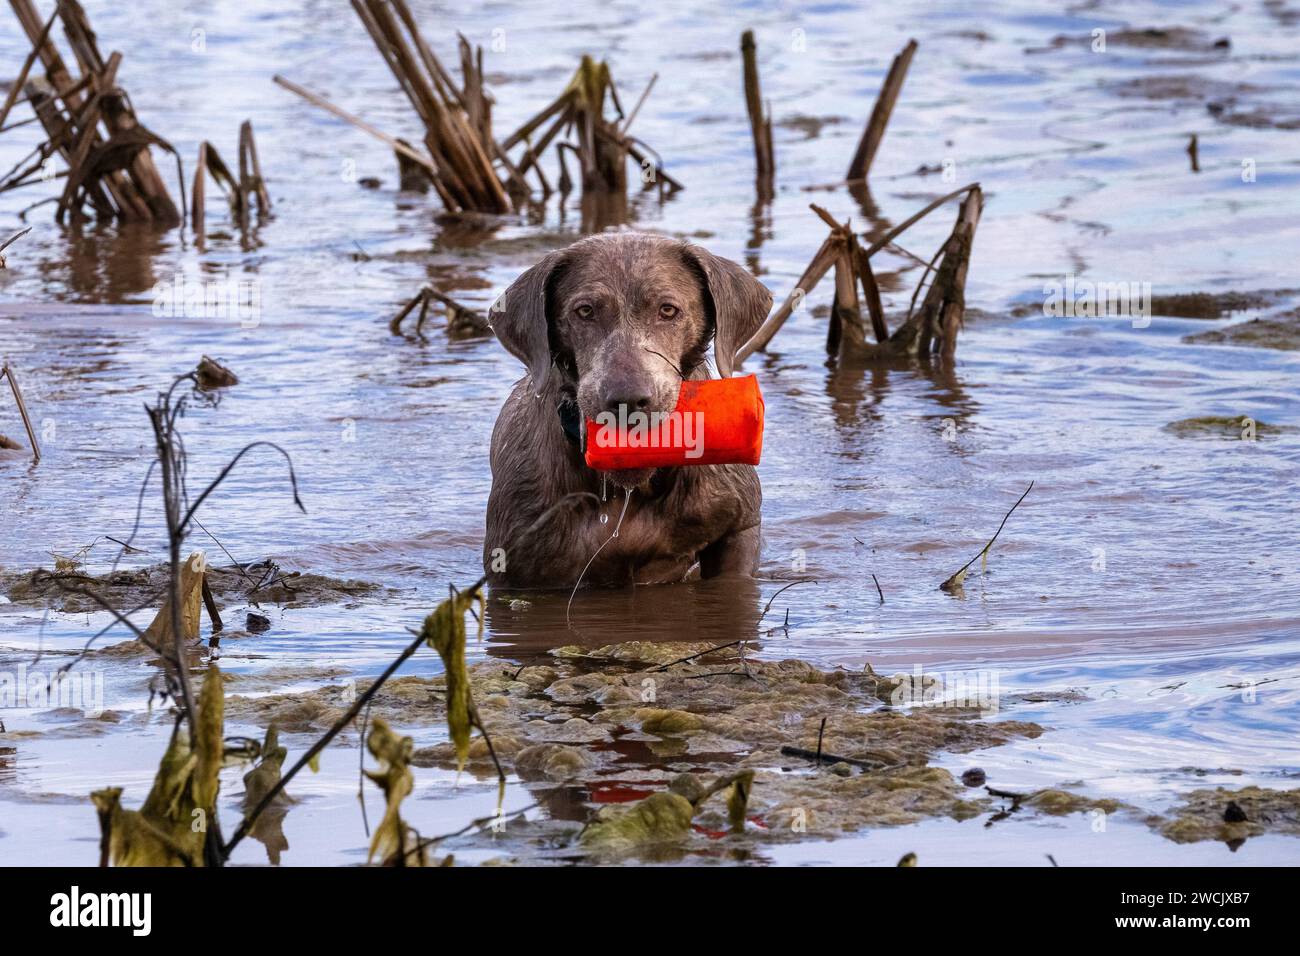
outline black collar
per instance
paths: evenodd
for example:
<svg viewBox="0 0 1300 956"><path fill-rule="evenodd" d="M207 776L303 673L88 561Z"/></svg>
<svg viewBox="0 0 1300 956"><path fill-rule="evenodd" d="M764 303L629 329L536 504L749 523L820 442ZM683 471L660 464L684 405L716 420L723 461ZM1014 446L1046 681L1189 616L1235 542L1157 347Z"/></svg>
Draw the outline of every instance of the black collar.
<svg viewBox="0 0 1300 956"><path fill-rule="evenodd" d="M561 426L567 438L576 445L581 446L582 432L582 417L576 401L564 395L560 400L557 406L557 410Z"/></svg>

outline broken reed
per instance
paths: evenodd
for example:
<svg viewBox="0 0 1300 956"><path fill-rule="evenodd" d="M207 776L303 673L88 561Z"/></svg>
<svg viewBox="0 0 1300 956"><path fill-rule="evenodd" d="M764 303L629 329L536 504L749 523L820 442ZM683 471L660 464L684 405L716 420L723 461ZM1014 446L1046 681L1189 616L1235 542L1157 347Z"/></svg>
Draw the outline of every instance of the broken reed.
<svg viewBox="0 0 1300 956"><path fill-rule="evenodd" d="M775 160L772 139L770 104L765 109L762 101L756 56L756 45L752 29L742 33L741 42L743 83L747 110L755 152L755 167L756 187L760 201L770 201L774 193Z"/></svg>
<svg viewBox="0 0 1300 956"><path fill-rule="evenodd" d="M390 330L395 334L400 334L402 321L419 305L420 309L414 331L420 335L433 302L441 303L446 310L448 334L455 337L491 334L491 327L487 320L477 312L461 304L448 295L426 283L417 293L398 313L390 322Z"/></svg>
<svg viewBox="0 0 1300 956"><path fill-rule="evenodd" d="M31 444L35 463L41 460L40 447L21 391L16 377L11 367L6 363L0 370L0 379L7 379Z"/></svg>
<svg viewBox="0 0 1300 956"><path fill-rule="evenodd" d="M964 291L974 235L983 207L983 193L977 182L936 199L864 249L848 223L838 224L827 211L815 205L810 208L831 227L829 234L782 305L772 313L736 355L737 367L756 351L763 351L793 312L832 268L836 269L836 289L826 342L829 352L871 360L890 360L935 354L951 359L965 311ZM953 230L928 264L913 296L913 306L930 273L934 275L920 311L910 307L902 325L891 334L885 317L870 258L880 250L894 245L899 236L934 210L958 197L963 197ZM860 286L866 303L874 342L869 341L856 289Z"/></svg>
<svg viewBox="0 0 1300 956"><path fill-rule="evenodd" d="M458 90L451 77L422 37L405 0L353 0L351 4L427 130L424 141L434 168L429 171L430 180L450 211L470 210L497 213L508 213L514 207L492 164L500 153L492 139L490 101L483 90L481 49L473 55L465 38L460 38L464 86Z"/></svg>
<svg viewBox="0 0 1300 956"><path fill-rule="evenodd" d="M581 171L583 190L616 189L626 185L625 163L629 157L644 167L649 163L670 189L681 189L681 184L661 170L658 163L651 163L647 148L628 132L637 111L625 116L607 63L584 55L575 73L559 96L502 142L502 148L509 151L522 143L526 148L516 165L522 175L535 169L546 194L551 188L538 167L539 158L555 143L562 174L561 192L566 192L572 186L563 152L567 150L574 154ZM563 134L573 134L574 142L555 142ZM606 116L606 99L614 112L613 119ZM541 136L533 137L544 126Z"/></svg>
<svg viewBox="0 0 1300 956"><path fill-rule="evenodd" d="M0 191L40 182L43 165L57 152L68 166L66 181L57 206L56 221L79 223L86 218L85 207L89 204L96 218L151 222L168 228L182 223L182 214L171 198L148 150L153 145L177 155L171 145L141 125L126 94L115 82L123 54L114 51L105 61L84 11L76 0L61 0L48 20L42 21L32 0L10 0L10 4L33 48L11 89L0 118L6 118L20 95L24 95L49 138L28 156L32 164L11 173L0 186ZM50 36L54 19L62 19L64 32L81 73L74 78ZM37 59L45 70L44 79L29 78Z"/></svg>
<svg viewBox="0 0 1300 956"><path fill-rule="evenodd" d="M866 180L902 87L909 67L918 44L914 39L909 41L902 51L894 58L878 96L870 118L846 173L846 181Z"/></svg>
<svg viewBox="0 0 1300 956"><path fill-rule="evenodd" d="M403 188L417 187L417 177L432 186L449 212L512 213L534 194L526 175L532 173L544 200L556 191L540 163L542 156L552 148L560 171L558 190L564 197L574 188L566 157L576 158L581 175L584 221L590 228L626 219L627 165L629 159L641 165L645 186L676 191L683 185L663 170L659 155L628 131L658 76L652 77L632 113L624 114L607 64L584 56L568 85L553 102L500 143L492 134L492 100L484 85L482 47L472 47L464 36L457 35L462 79L460 87L423 37L405 0L350 0L355 11L425 128L424 152L282 76L273 77L278 84L387 144L398 156ZM514 160L508 152L523 147ZM607 115L606 102L612 106L612 116Z"/></svg>
<svg viewBox="0 0 1300 956"><path fill-rule="evenodd" d="M205 139L199 147L192 190L192 229L201 248L205 240L205 221L206 181L209 176L225 194L241 233L246 239L250 224L251 204L256 200L259 221L269 213L271 204L262 174L250 121L246 120L241 124L239 139L239 176L237 180L214 146Z"/></svg>

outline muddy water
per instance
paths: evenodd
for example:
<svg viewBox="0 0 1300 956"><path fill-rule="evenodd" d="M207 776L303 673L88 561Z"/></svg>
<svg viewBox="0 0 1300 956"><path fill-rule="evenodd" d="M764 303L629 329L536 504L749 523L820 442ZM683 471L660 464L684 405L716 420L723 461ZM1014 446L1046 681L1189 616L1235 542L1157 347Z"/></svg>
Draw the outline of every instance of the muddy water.
<svg viewBox="0 0 1300 956"><path fill-rule="evenodd" d="M1296 352L1186 344L1181 337L1270 312L1263 307L1216 320L1051 318L1042 313L1045 282L1149 282L1155 293L1255 291L1298 287L1300 12L1283 4L1000 5L999 14L952 2L864 10L832 2L801 12L759 2L740 21L677 2L574 7L513 3L416 6L428 37L450 61L453 30L483 44L500 133L553 98L584 51L606 56L629 103L654 71L661 76L635 126L688 188L665 202L647 193L631 203L636 226L691 238L746 264L783 298L825 234L810 201L877 234L959 183L980 180L988 196L966 290L973 309L952 370L866 370L827 363L823 347L828 284L754 360L767 402L762 579L750 590L705 583L613 593L548 594L496 595L478 655L524 660L555 644L674 638L735 640L783 583L808 577L773 602L759 654L881 670L978 671L995 676L1003 694L1081 689L1087 701L1020 704L1014 716L1052 728L1044 736L944 764L980 764L1007 790L1067 783L1156 810L1199 785L1291 785L1300 769L1300 556L1296 496L1300 433L1283 431L1256 441L1181 437L1163 427L1182 418L1232 415L1300 429ZM270 84L278 71L395 133L419 139L405 102L347 4L265 3L86 5L104 49L125 51L120 77L142 118L191 160L204 137L233 159L240 120L252 119L275 210L245 246L212 198L206 252L178 232L57 228L43 205L0 276L0 353L17 368L43 440L44 460L0 459L0 571L31 570L93 542L86 568L105 571L130 528L152 448L142 405L204 353L221 358L243 380L215 405L194 405L184 420L192 482L203 482L248 440L272 439L293 454L307 514L292 508L281 459L251 456L199 517L233 556L385 584L383 595L317 608L264 606L271 630L223 641L222 666L262 693L376 675L448 584L478 577L491 422L520 368L494 341L390 335L386 320L427 280L480 309L542 253L580 235L577 203L504 220L448 221L433 198L398 191L395 164L383 147ZM93 862L98 828L84 794L108 783L144 795L168 724L146 710L148 665L101 657L108 720L21 706L0 713L0 861ZM930 862L1235 862L1294 861L1298 844L1281 837L1183 848L1119 823L1102 843L1081 818L1064 823L938 823L771 851L772 861L891 862L908 849ZM367 845L356 803L356 740L347 739L295 785L284 864L359 862ZM111 621L101 613L68 614L0 605L0 667L54 667ZM757 30L765 96L773 101L779 189L771 207L755 208L736 42L746 26ZM837 185L889 61L910 35L921 43L864 199ZM260 321L153 315L153 287L177 278L257 282ZM407 816L425 833L447 832L494 809L495 786L423 770ZM1035 487L959 597L936 587L980 549L1030 480ZM906 256L881 256L888 311L903 312L920 271ZM130 566L161 559L164 539L157 507L147 513ZM907 233L907 248L927 260L951 224L947 211ZM0 232L6 232L52 185L0 195ZM0 165L7 169L37 143L31 126L0 136ZM27 48L5 15L0 61L17 66ZM0 397L0 432L22 438L8 397ZM1176 25L1187 32L1161 38L1123 31ZM240 786L233 770L225 787L232 822ZM1191 133L1199 135L1199 174L1184 151ZM265 862L265 849L249 841L237 858ZM516 782L505 809L534 802ZM438 665L418 655L407 670L432 674ZM1092 50L1094 29L1107 30L1106 52ZM201 532L191 543L221 554Z"/></svg>

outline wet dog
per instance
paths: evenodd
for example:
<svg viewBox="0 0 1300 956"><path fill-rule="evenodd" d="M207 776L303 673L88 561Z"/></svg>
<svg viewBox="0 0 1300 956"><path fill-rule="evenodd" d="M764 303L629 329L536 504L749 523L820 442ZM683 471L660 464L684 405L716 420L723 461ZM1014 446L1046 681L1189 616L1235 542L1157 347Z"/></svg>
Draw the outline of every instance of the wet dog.
<svg viewBox="0 0 1300 956"><path fill-rule="evenodd" d="M759 556L761 488L753 466L723 465L596 472L585 465L581 443L583 423L603 413L671 413L683 379L708 379L709 343L720 376L732 374L736 353L765 320L773 299L765 287L740 266L683 241L643 233L612 233L589 237L548 255L518 278L492 309L491 322L500 342L526 365L527 376L515 384L497 420L491 442L492 487L487 510L484 568L493 584L528 587L572 587L578 582L610 585L680 581L699 568L700 575L754 574Z"/></svg>

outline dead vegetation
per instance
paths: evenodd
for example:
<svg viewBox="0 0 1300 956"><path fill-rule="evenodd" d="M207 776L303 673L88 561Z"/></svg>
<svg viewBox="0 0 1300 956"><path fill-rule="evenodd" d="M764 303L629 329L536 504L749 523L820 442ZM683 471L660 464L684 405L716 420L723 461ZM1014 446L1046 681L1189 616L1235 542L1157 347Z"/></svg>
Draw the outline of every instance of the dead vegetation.
<svg viewBox="0 0 1300 956"><path fill-rule="evenodd" d="M390 322L390 330L395 334L399 334L403 320L419 306L414 332L418 335L422 334L425 321L434 303L440 303L445 309L447 335L453 338L461 338L491 335L491 328L487 320L479 313L463 305L431 285L425 284L419 291L397 314Z"/></svg>
<svg viewBox="0 0 1300 956"><path fill-rule="evenodd" d="M683 185L667 173L658 154L629 130L654 81L653 76L633 111L624 113L608 64L584 55L569 83L553 102L503 140L496 139L492 125L493 100L484 83L482 50L458 35L461 81L459 85L424 38L405 0L353 0L353 7L425 129L424 152L283 77L275 77L276 83L386 143L397 155L404 189L424 178L450 213L506 214L525 208L539 191L543 202L558 191L561 212L575 185L568 161L574 160L580 188L583 231L598 231L606 225L627 221L628 161L637 163L642 187L666 193L681 189ZM560 175L554 186L540 161L551 150Z"/></svg>
<svg viewBox="0 0 1300 956"><path fill-rule="evenodd" d="M856 151L849 165L845 178L849 181L866 180L900 93L917 46L916 40L911 40L893 60Z"/></svg>
<svg viewBox="0 0 1300 956"><path fill-rule="evenodd" d="M826 337L829 354L867 362L891 362L936 356L949 361L955 353L957 337L966 316L964 292L974 235L983 207L983 194L978 184L971 184L937 199L884 236L868 244L847 223L839 223L824 209L813 204L812 210L826 222L831 231L784 302L768 318L737 355L737 366L756 351L764 351L775 335L829 271L835 269L835 295ZM942 205L960 197L961 201L952 232L927 264L901 324L891 333L871 264L872 255L891 246L908 228ZM923 288L926 292L919 309L915 306ZM933 275L927 290L924 281Z"/></svg>
<svg viewBox="0 0 1300 956"><path fill-rule="evenodd" d="M424 126L426 152L433 165L424 167L432 184L449 211L510 212L514 206L493 164L504 157L491 136L491 101L484 91L481 49L475 53L464 38L460 38L462 84L459 89L420 33L405 0L352 0L353 7ZM519 181L506 160L504 166L509 181Z"/></svg>
<svg viewBox="0 0 1300 956"><path fill-rule="evenodd" d="M239 145L238 179L232 172L213 145L205 139L199 147L192 190L192 227L198 246L202 249L206 241L206 180L210 177L224 193L241 234L243 244L248 247L252 204L256 201L258 222L270 214L271 202L262 174L250 121L246 121L240 126Z"/></svg>
<svg viewBox="0 0 1300 956"><path fill-rule="evenodd" d="M757 63L757 48L752 29L742 33L741 42L744 93L755 151L755 173L756 189L760 203L770 201L774 194L775 160L772 138L772 125L770 104L765 105L762 99Z"/></svg>
<svg viewBox="0 0 1300 956"><path fill-rule="evenodd" d="M0 370L0 378L7 381L31 445L31 449L34 461L39 462L41 457L40 446L15 373L9 365L5 364ZM12 450L21 450L21 446L9 439L0 436L0 446Z"/></svg>
<svg viewBox="0 0 1300 956"><path fill-rule="evenodd" d="M142 630L79 570L79 559L53 572L37 572L29 577L32 589L56 588L59 593L79 595L110 614L161 660L161 684L154 691L177 704L173 733L150 792L138 812L122 806L123 789L109 786L92 794L101 825L101 865L140 866L221 866L238 843L253 831L269 837L268 852L276 853L284 841L278 824L287 808L285 785L352 721L391 675L425 643L444 659L447 723L461 763L468 755L471 728L479 728L492 754L491 741L475 706L465 666L465 615L481 597L482 580L463 592L456 591L428 617L414 641L283 776L279 771L288 753L279 747L276 724L267 724L264 741L225 738L225 682L214 660L208 660L201 693L196 697L191 687L192 650L198 641L203 606L208 606L215 636L223 627L208 579L210 570L203 553L195 551L182 563L180 553L202 507L248 451L266 445L286 457L294 502L303 510L292 464L284 450L269 442L253 442L240 451L199 494L189 495L186 451L177 427L187 399L176 391L184 383L198 390L198 371L177 378L148 410L155 439L158 469L170 551L162 588L148 596L148 603L161 598L163 604L149 627ZM390 865L423 864L427 845L400 820L399 804L410 791L410 739L397 737L379 720L368 740L381 769L370 776L386 792L387 810L372 844L372 853ZM217 812L220 770L226 762L260 761L248 775L244 818L228 842L224 841ZM253 582L248 567L236 566L237 576ZM120 544L125 554L140 527ZM63 667L75 667L84 653ZM498 769L503 794L505 774Z"/></svg>
<svg viewBox="0 0 1300 956"><path fill-rule="evenodd" d="M21 160L0 182L0 192L63 176L66 182L57 201L56 222L78 225L90 218L123 222L149 222L168 229L182 223L183 214L170 195L149 151L152 146L176 156L178 179L181 174L180 161L172 145L139 123L128 94L116 82L123 55L116 51L104 59L83 8L74 0L60 0L49 20L42 21L32 0L10 0L10 4L32 47L0 113L0 127L18 101L30 105L48 139ZM74 75L54 42L52 26L59 19L80 75ZM65 163L66 171L55 175L49 163L58 155ZM38 60L45 76L33 75Z"/></svg>
<svg viewBox="0 0 1300 956"><path fill-rule="evenodd" d="M1032 490L1034 483L1031 481L1029 486L1007 513L1002 520L993 536L979 553L940 585L940 589L952 593L961 593L967 572L976 560L981 560L983 569L987 567L987 557L990 550L1005 526L1007 521Z"/></svg>
<svg viewBox="0 0 1300 956"><path fill-rule="evenodd" d="M788 296L737 354L737 366L755 352L764 350L790 316L801 308L818 283L833 269L835 286L826 338L828 353L850 362L895 364L935 356L951 362L965 317L965 287L974 237L983 209L983 192L976 182L938 198L879 238L853 232L850 221L838 222L824 207L809 206L831 230ZM893 60L846 175L847 190L871 215L875 211L866 182L918 45L912 39ZM772 154L770 117L761 111L753 32L742 35L745 95L755 147L759 202L770 199L775 162ZM900 324L891 331L872 265L872 256L884 249L900 251L925 267ZM956 220L947 239L927 262L897 245L901 235L932 212L952 200L960 200Z"/></svg>
<svg viewBox="0 0 1300 956"><path fill-rule="evenodd" d="M661 195L683 189L682 184L665 171L660 155L629 131L656 78L652 77L632 113L624 112L608 63L584 56L569 83L554 101L508 136L501 144L505 151L523 147L516 167L522 176L533 171L546 198L554 192L539 163L547 150L553 148L560 173L558 185L561 201L574 189L566 154L574 158L582 192L582 230L589 233L627 220L628 160L639 166L639 179L644 189L657 189Z"/></svg>

